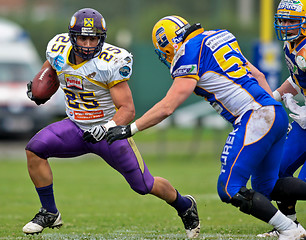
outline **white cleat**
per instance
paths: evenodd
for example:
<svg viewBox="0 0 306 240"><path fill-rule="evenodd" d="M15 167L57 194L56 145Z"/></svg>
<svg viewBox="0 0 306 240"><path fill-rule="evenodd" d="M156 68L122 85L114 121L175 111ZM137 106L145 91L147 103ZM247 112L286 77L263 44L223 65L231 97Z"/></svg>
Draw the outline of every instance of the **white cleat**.
<svg viewBox="0 0 306 240"><path fill-rule="evenodd" d="M26 234L38 234L42 232L44 228L48 227L53 229L54 228L59 228L61 227L63 223L61 219L61 214L58 212L55 214L49 212L48 213L46 209L42 208L39 211L30 222L25 225L22 230Z"/></svg>
<svg viewBox="0 0 306 240"><path fill-rule="evenodd" d="M283 231L279 231L279 236L278 240L297 240L304 239L306 236L306 231L302 226L301 224L297 224L296 227L296 228L288 230Z"/></svg>
<svg viewBox="0 0 306 240"><path fill-rule="evenodd" d="M274 228L275 229L273 229L270 231L262 234L258 234L257 237L265 238L266 237L278 237L279 235L279 231Z"/></svg>

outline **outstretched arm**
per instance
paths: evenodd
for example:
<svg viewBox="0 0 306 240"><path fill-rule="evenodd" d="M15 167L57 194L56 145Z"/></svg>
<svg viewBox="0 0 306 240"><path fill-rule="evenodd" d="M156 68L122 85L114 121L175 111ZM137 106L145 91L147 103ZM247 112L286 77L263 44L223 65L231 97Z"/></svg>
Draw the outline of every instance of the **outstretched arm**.
<svg viewBox="0 0 306 240"><path fill-rule="evenodd" d="M153 126L159 123L166 118L172 114L176 109L178 107L191 95L195 88L197 83L196 79L190 78L178 78L180 77L174 79L174 81L171 87L164 98L156 104L141 117L135 121L137 127L139 131L141 131Z"/></svg>
<svg viewBox="0 0 306 240"><path fill-rule="evenodd" d="M96 125L84 132L83 139L88 142L95 143L105 138L106 133L108 129L117 125L118 124L127 124L133 120L135 116L135 110L131 92L127 82L125 81L120 83L119 83L114 86L110 89L110 93L114 104L118 110L110 121L103 125Z"/></svg>
<svg viewBox="0 0 306 240"><path fill-rule="evenodd" d="M297 95L299 91L299 87L294 83L291 77L288 77L285 82L277 89L273 92L274 98L278 101L282 101L282 96L287 93L289 93L293 95L293 96Z"/></svg>
<svg viewBox="0 0 306 240"><path fill-rule="evenodd" d="M166 95L161 101L156 104L141 117L134 122L130 125L126 126L117 126L108 130L107 135L107 140L110 144L115 141L121 139L127 138L133 136L137 131L141 131L151 127L159 123L173 113L177 107L181 105L191 94L194 90L196 86L197 82L194 78L185 78L179 77L181 78L175 78L173 83Z"/></svg>

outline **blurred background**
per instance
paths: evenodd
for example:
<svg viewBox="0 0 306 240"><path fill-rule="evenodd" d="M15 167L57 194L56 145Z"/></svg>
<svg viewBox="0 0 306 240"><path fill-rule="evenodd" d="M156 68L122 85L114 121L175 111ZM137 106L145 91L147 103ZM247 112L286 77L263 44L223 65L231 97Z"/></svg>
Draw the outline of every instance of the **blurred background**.
<svg viewBox="0 0 306 240"><path fill-rule="evenodd" d="M71 16L80 8L88 7L95 8L104 16L108 30L106 42L128 49L134 56L133 74L129 83L133 93L137 116L141 115L164 96L172 82L168 69L160 62L155 54L151 39L151 32L154 25L160 18L169 15L179 15L185 18L191 24L200 22L205 29L229 29L237 38L243 53L251 62L267 74L270 85L273 91L287 76L287 69L284 63L281 47L282 43L276 42L273 25L273 17L279 1L273 0L144 0L105 0L101 1L89 0L0 0L0 28L1 34L0 41L1 45L0 58L0 87L6 94L6 100L0 99L0 135L8 135L12 132L34 132L41 127L38 122L45 124L51 119L61 117L64 113L63 97L59 92L47 105L37 107L26 98L26 83L32 79L38 68L45 59L45 51L48 41L58 33L67 32ZM160 126L176 125L186 127L202 126L202 127L222 129L228 126L224 120L216 115L210 106L201 99L194 95L189 98L177 111L171 118L163 122ZM16 63L22 54L22 48L31 50L21 64L30 64L26 69L27 74L19 74L23 79L17 79L14 75L17 70ZM8 89L6 82L22 82L18 91ZM4 69L8 69L8 64L12 67L11 76L7 74L3 77ZM4 56L4 52L16 57L8 62L9 57ZM28 119L40 115L39 122ZM22 116L25 110L29 112L28 117ZM19 102L15 99L20 95L23 96ZM18 43L23 42L22 47L17 48ZM10 86L16 88L17 84L10 84ZM2 120L10 115L9 120Z"/></svg>

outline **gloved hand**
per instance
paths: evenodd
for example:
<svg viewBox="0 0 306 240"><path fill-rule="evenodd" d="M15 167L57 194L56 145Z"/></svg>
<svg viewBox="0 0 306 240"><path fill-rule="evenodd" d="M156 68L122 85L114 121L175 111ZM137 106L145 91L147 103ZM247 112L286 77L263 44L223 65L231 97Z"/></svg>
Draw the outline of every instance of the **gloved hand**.
<svg viewBox="0 0 306 240"><path fill-rule="evenodd" d="M27 95L29 99L33 101L38 105L43 104L51 98L43 99L38 99L33 96L32 91L32 81L30 81L27 85Z"/></svg>
<svg viewBox="0 0 306 240"><path fill-rule="evenodd" d="M282 96L282 97L286 107L293 113L291 113L288 115L304 129L306 129L306 106L300 106L298 105L296 100L294 99L292 94L288 93L287 93Z"/></svg>
<svg viewBox="0 0 306 240"><path fill-rule="evenodd" d="M97 125L85 131L83 135L83 139L88 142L95 143L96 143L102 140L105 136L107 131L105 127L101 125Z"/></svg>
<svg viewBox="0 0 306 240"><path fill-rule="evenodd" d="M106 139L109 144L112 144L114 141L128 138L132 136L131 129L131 125L121 125L114 127L110 128L106 134Z"/></svg>

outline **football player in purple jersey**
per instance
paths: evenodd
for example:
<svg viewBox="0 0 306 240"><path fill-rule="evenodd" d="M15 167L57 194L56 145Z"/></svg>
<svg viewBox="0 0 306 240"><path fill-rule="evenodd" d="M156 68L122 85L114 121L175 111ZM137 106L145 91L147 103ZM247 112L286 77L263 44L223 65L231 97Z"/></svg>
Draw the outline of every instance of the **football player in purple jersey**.
<svg viewBox="0 0 306 240"><path fill-rule="evenodd" d="M215 110L233 126L233 131L229 133L221 155L221 169L218 181L218 193L222 201L237 207L244 213L249 214L271 225L279 231L279 240L292 239L299 239L306 236L306 231L301 225L288 218L272 204L271 200L281 201L285 199L306 200L306 183L299 179L291 177L283 178L278 177L281 156L286 136L288 124L288 117L281 103L277 102L272 96L272 92L267 83L263 74L250 63L242 54L235 36L227 30L221 29L206 31L198 24L191 25L184 19L178 16L167 16L158 21L153 28L152 37L155 50L161 61L169 67L173 82L165 97L132 124L110 128L107 133L107 141L111 144L117 140L126 138L155 125L172 114L193 92L208 101ZM250 179L252 188L247 188L247 183Z"/></svg>
<svg viewBox="0 0 306 240"><path fill-rule="evenodd" d="M53 157L62 158L71 158L90 153L98 155L123 176L134 191L142 195L151 194L160 198L176 209L183 222L188 238L198 237L200 225L195 199L189 195L183 196L164 178L152 176L141 156L132 138L118 141L110 146L105 139L105 133L109 128L118 124L127 124L134 119L135 111L131 92L127 82L131 76L133 59L131 54L124 49L112 45L105 42L106 34L106 24L102 15L96 10L89 8L78 10L72 17L69 26L69 33L58 34L49 42L46 52L47 59L43 66L52 66L57 72L61 88L66 96L65 104L68 118L54 123L39 131L28 143L26 147L27 164L29 174L38 194L42 206L34 218L23 227L23 232L27 234L39 234L46 228L58 228L62 226L61 215L55 203L53 188L53 178L48 159ZM29 84L28 96L31 97L31 84Z"/></svg>

